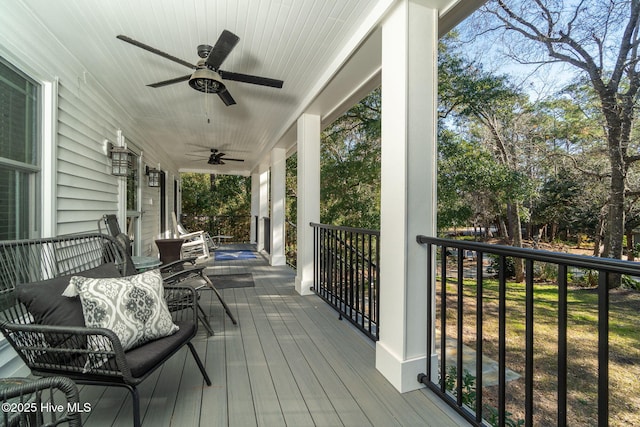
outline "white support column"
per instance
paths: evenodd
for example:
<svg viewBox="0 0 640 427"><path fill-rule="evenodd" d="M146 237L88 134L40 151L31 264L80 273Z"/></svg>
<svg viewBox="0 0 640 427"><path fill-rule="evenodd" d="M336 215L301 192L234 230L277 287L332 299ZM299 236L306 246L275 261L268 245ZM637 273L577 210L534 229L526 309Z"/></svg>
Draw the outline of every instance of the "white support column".
<svg viewBox="0 0 640 427"><path fill-rule="evenodd" d="M260 174L257 172L252 172L251 177L251 208L250 231L250 242L257 245L257 234L258 230L257 227L256 218L260 219L259 218L260 194Z"/></svg>
<svg viewBox="0 0 640 427"><path fill-rule="evenodd" d="M297 292L302 295L312 294L313 278L313 229L308 225L312 222L318 223L320 219L320 140L321 128L320 115L303 114L298 120L297 125L297 260L295 287Z"/></svg>
<svg viewBox="0 0 640 427"><path fill-rule="evenodd" d="M260 187L258 225L258 243L257 248L259 251L266 250L265 245L264 218L269 217L269 170L268 167L260 170L260 181L259 185Z"/></svg>
<svg viewBox="0 0 640 427"><path fill-rule="evenodd" d="M434 235L436 227L436 138L438 11L427 6L427 0L400 0L383 24L382 43L382 138L381 185L380 312L381 337L376 346L376 367L399 391L404 392L423 387L417 380L417 375L426 369L426 334L427 312L431 306L427 299L426 249L415 242L418 234Z"/></svg>
<svg viewBox="0 0 640 427"><path fill-rule="evenodd" d="M271 153L271 237L270 264L273 266L286 265L285 250L285 220L286 182L286 150L282 148L273 148Z"/></svg>

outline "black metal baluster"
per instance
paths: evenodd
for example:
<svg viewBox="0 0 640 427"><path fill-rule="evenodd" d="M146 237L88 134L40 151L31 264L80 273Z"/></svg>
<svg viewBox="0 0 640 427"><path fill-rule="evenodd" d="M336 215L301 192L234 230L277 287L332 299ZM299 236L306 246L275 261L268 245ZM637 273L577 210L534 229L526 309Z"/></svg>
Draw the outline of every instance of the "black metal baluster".
<svg viewBox="0 0 640 427"><path fill-rule="evenodd" d="M435 336L435 303L434 288L435 284L434 279L434 273L435 267L433 264L433 246L429 243L427 246L427 302L428 306L427 325L427 370L426 375L428 382L432 382L432 368L433 370L431 353L433 349Z"/></svg>
<svg viewBox="0 0 640 427"><path fill-rule="evenodd" d="M330 288L331 284L330 275L329 258L330 252L330 243L328 239L328 230L323 230L322 245L323 243L323 276L322 280L323 286L323 292L324 298L329 297L328 292Z"/></svg>
<svg viewBox="0 0 640 427"><path fill-rule="evenodd" d="M441 330L440 345L441 343L440 352L440 365L441 387L441 392L446 393L446 334L447 336L446 327L446 310L447 306L446 299L447 294L446 289L446 267L447 249L444 245L441 249L441 301L440 318Z"/></svg>
<svg viewBox="0 0 640 427"><path fill-rule="evenodd" d="M369 333L373 332L372 331L372 325L374 318L371 308L371 302L372 294L371 289L373 285L372 276L372 251L373 235L369 233L367 241L368 242L367 251L368 260L366 273L367 275L366 280L363 284L363 297L362 304L364 310L365 304L368 305L368 317L369 321L368 326Z"/></svg>
<svg viewBox="0 0 640 427"><path fill-rule="evenodd" d="M483 392L482 388L483 382L483 365L482 361L483 351L483 253L476 251L476 405L475 409L476 415L475 419L477 423L482 423Z"/></svg>
<svg viewBox="0 0 640 427"><path fill-rule="evenodd" d="M504 426L506 421L506 271L506 257L503 255L499 255L499 319L499 376L498 399L498 426Z"/></svg>
<svg viewBox="0 0 640 427"><path fill-rule="evenodd" d="M333 263L334 255L333 251L334 249L333 230L327 230L327 287L328 291L327 296L330 300L333 305L335 303L334 298L335 291L334 286L334 274Z"/></svg>
<svg viewBox="0 0 640 427"><path fill-rule="evenodd" d="M525 425L529 426L533 426L533 414L534 366L534 278L533 274L534 264L532 259L526 259L526 282L525 321L526 327L525 336L526 334L525 343Z"/></svg>
<svg viewBox="0 0 640 427"><path fill-rule="evenodd" d="M374 293L375 303L374 305L375 309L376 331L376 338L380 338L380 324L379 320L380 314L380 270L380 236L379 233L376 237L376 266L375 271L376 277L374 282L375 284Z"/></svg>
<svg viewBox="0 0 640 427"><path fill-rule="evenodd" d="M607 426L609 415L609 315L609 302L608 275L605 271L599 270L598 287L598 426Z"/></svg>
<svg viewBox="0 0 640 427"><path fill-rule="evenodd" d="M557 374L558 388L558 404L557 425L560 427L566 426L567 422L567 320L568 310L567 299L568 295L567 284L567 266L564 264L559 264L558 269L558 362L558 370Z"/></svg>
<svg viewBox="0 0 640 427"><path fill-rule="evenodd" d="M318 251L318 260L319 258L318 267L318 282L316 290L317 293L322 294L325 285L324 278L324 257L325 253L323 239L323 230L319 228L316 230L316 234L318 242L316 247Z"/></svg>
<svg viewBox="0 0 640 427"><path fill-rule="evenodd" d="M341 268L339 250L339 231L333 229L333 236L332 240L334 247L332 258L334 265L333 271L334 273L334 293L333 291L334 299L334 304L339 308L340 318L342 318L342 311L340 303L340 293L342 288L340 276L340 270Z"/></svg>
<svg viewBox="0 0 640 427"><path fill-rule="evenodd" d="M313 230L313 287L316 293L318 290L319 285L319 280L318 274L319 268L318 245L318 227L312 226Z"/></svg>
<svg viewBox="0 0 640 427"><path fill-rule="evenodd" d="M361 313L362 317L363 327L366 325L365 320L367 316L364 305L364 288L366 281L366 271L365 248L365 241L368 234L359 235L360 249L360 254L358 258L360 261L359 273L359 278L357 286L356 301L357 311Z"/></svg>
<svg viewBox="0 0 640 427"><path fill-rule="evenodd" d="M337 301L336 299L341 315L345 314L344 313L344 297L343 262L343 253L344 249L341 238L342 232L341 230L335 230L335 241L336 249L335 256L337 268L336 267Z"/></svg>
<svg viewBox="0 0 640 427"><path fill-rule="evenodd" d="M339 276L339 272L340 264L339 266L338 243L338 235L336 230L331 230L331 236L332 252L331 256L332 268L332 284L333 282L332 291L332 302L339 310L341 316L340 306L338 305L339 301L339 293L340 289Z"/></svg>
<svg viewBox="0 0 640 427"><path fill-rule="evenodd" d="M463 398L462 393L462 386L464 370L463 361L463 315L464 311L463 296L463 264L462 249L458 247L457 268L457 359L456 363L457 381L457 386L456 390L458 406L462 407Z"/></svg>
<svg viewBox="0 0 640 427"><path fill-rule="evenodd" d="M353 300L355 273L353 261L354 256L353 237L353 233L349 231L348 236L348 240L345 240L345 249L348 250L348 263L346 266L348 269L348 293L347 298L349 309L349 313L350 317L358 323L357 312L354 318L354 307Z"/></svg>
<svg viewBox="0 0 640 427"><path fill-rule="evenodd" d="M526 270L525 297L525 351L525 395L524 399L525 409L525 425L529 426L533 425L533 374L534 326L533 271L533 260L527 259L525 265Z"/></svg>
<svg viewBox="0 0 640 427"><path fill-rule="evenodd" d="M353 274L352 255L352 250L350 236L350 232L345 232L343 241L345 258L344 256L344 278L345 288L344 299L345 313L348 309L348 314L351 319L355 320L353 316L353 308L351 300L352 284Z"/></svg>

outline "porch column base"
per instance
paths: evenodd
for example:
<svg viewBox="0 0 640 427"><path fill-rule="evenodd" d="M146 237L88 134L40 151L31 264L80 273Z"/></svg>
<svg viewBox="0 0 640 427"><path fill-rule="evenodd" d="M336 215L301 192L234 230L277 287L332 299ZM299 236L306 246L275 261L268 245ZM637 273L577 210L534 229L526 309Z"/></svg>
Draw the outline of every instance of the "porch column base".
<svg viewBox="0 0 640 427"><path fill-rule="evenodd" d="M279 266L286 265L286 259L285 255L279 254L272 254L270 257L270 265L273 266Z"/></svg>
<svg viewBox="0 0 640 427"><path fill-rule="evenodd" d="M403 393L426 387L421 383L417 379L419 373L424 373L426 369L426 355L406 360L400 360L385 347L383 343L377 341L376 346L376 368L399 392Z"/></svg>
<svg viewBox="0 0 640 427"><path fill-rule="evenodd" d="M312 289L313 285L313 280L304 280L298 275L295 279L295 289L297 293L303 296L309 295L313 295L314 293Z"/></svg>

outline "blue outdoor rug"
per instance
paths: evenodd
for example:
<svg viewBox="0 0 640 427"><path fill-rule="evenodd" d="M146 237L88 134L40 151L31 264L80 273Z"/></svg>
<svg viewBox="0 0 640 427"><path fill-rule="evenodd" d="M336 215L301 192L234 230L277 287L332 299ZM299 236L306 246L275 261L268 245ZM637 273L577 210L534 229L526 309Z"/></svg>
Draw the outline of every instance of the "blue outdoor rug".
<svg viewBox="0 0 640 427"><path fill-rule="evenodd" d="M256 258L255 254L250 250L215 250L215 261L226 261L241 260L252 259Z"/></svg>

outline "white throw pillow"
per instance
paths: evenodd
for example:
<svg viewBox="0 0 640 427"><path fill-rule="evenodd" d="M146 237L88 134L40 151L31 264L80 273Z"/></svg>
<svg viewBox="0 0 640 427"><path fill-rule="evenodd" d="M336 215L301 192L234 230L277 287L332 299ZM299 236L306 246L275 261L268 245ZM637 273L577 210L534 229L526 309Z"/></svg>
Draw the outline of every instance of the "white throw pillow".
<svg viewBox="0 0 640 427"><path fill-rule="evenodd" d="M115 278L88 278L76 276L71 278L70 285L74 287L80 297L86 326L89 327L110 329L118 336L125 351L139 346L147 342L176 333L178 327L173 322L164 297L164 287L162 277L157 269L132 276Z"/></svg>

